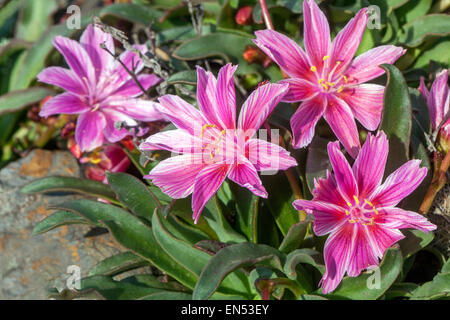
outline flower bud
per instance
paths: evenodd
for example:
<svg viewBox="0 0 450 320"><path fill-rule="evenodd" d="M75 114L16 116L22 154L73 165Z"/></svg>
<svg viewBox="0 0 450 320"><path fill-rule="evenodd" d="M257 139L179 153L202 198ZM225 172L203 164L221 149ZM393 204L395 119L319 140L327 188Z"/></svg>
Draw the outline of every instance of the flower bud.
<svg viewBox="0 0 450 320"><path fill-rule="evenodd" d="M235 16L235 20L238 25L248 25L252 23L252 13L253 9L252 6L245 6L240 8Z"/></svg>

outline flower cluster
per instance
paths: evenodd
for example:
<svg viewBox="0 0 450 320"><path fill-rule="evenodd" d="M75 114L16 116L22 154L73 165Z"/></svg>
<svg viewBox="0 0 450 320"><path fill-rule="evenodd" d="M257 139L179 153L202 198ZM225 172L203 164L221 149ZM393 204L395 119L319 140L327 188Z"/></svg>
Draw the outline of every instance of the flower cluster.
<svg viewBox="0 0 450 320"><path fill-rule="evenodd" d="M370 266L378 264L386 249L404 237L398 229L413 228L428 232L437 228L419 214L396 207L400 201L416 189L427 174L427 168L419 168L420 160L411 160L392 173L382 183L389 147L386 135L381 131L375 134L369 133L362 148L355 118L370 132L378 129L383 107L384 86L367 82L383 74L380 64L393 63L406 52L403 48L389 45L374 48L354 59L368 21L367 10L362 8L331 42L327 18L313 0L304 0L303 5L305 50L288 37L273 30L257 31L254 42L259 48L245 54L247 60L261 59L278 64L286 78L275 84L266 83L256 88L243 104L237 118L234 74L237 67L230 64L223 66L216 76L197 66L197 108L176 95L162 95L157 103L138 98L143 92L161 80L152 74L141 74L135 79L126 72L124 65L138 74L144 67L137 54L126 51L115 59L113 41L110 35L91 25L84 32L79 42L57 36L53 42L71 68L49 67L37 76L40 81L60 87L67 91L47 101L40 112L41 117L61 113L78 115L74 138L82 151L92 151L107 142L113 143L124 139L130 132L115 126L118 121L134 127L140 121L169 120L177 129L158 132L148 137L138 147L143 151L167 150L175 155L158 163L145 177L173 199L192 197L193 220L197 223L205 206L227 178L259 197L269 197L257 172L285 170L297 166L297 162L284 147L279 146L278 136L272 135L272 142L267 141L268 118L280 102L302 102L290 120L294 148L303 148L311 143L317 122L324 117L339 141L330 142L327 149L332 169L326 176L315 181L312 200L297 199L292 205L299 210L304 210L314 217L313 230L317 236L328 235L324 251L326 270L321 282L324 294L333 291L346 273L353 278ZM448 72L440 72L429 92L422 79L420 90L428 103L434 130L448 143L450 134ZM89 171L93 179L105 181L105 170L124 171L130 163L122 150L109 145L95 158L84 158L86 162L98 161L99 165ZM236 17L238 24L246 24L251 18L251 7L244 7ZM351 166L340 148L340 142L354 161Z"/></svg>

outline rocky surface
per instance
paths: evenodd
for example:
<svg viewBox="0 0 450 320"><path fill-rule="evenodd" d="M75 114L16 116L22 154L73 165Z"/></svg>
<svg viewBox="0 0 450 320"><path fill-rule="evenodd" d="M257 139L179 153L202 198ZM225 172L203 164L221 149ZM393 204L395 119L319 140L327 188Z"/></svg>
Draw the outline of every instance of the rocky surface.
<svg viewBox="0 0 450 320"><path fill-rule="evenodd" d="M0 299L47 299L47 288L52 287L63 288L69 275L66 271L68 266L75 265L80 267L82 275L86 275L89 269L103 259L121 251L120 247L109 234L94 236L85 236L91 228L87 226L75 225L58 228L41 235L31 236L32 230L37 223L51 213L46 207L74 198L74 195L25 195L20 192L21 187L35 179L53 175L80 176L80 169L76 160L69 152L57 151L34 150L28 156L8 165L0 171Z"/></svg>

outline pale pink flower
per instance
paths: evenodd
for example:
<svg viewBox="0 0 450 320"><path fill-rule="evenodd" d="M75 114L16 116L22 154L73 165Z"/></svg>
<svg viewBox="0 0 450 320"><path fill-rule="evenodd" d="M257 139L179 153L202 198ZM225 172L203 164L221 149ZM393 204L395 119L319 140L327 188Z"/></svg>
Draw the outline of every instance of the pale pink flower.
<svg viewBox="0 0 450 320"><path fill-rule="evenodd" d="M450 146L450 120L449 116L450 110L450 93L448 83L448 70L446 69L436 75L436 77L429 92L425 84L423 77L421 78L419 90L426 100L429 110L432 129L434 131L439 128L440 128L438 135L443 146L448 149Z"/></svg>
<svg viewBox="0 0 450 320"><path fill-rule="evenodd" d="M39 81L60 87L67 91L46 102L39 115L45 117L56 114L79 114L76 127L75 138L82 151L90 151L102 145L105 141L114 142L121 140L130 133L125 129L118 130L114 126L115 122L122 121L131 126L138 125L135 120L146 121L162 120L162 116L157 111L155 107L156 103L136 98L144 94L119 62L99 45L104 44L113 54L115 50L112 37L97 27L89 25L83 33L79 42L60 36L56 36L53 41L54 46L64 57L70 69L59 67L50 67L43 70L37 77ZM139 73L144 67L137 54L127 51L118 57L129 69ZM147 89L161 81L154 74L142 74L137 77L143 87ZM144 52L146 46L136 46L140 50Z"/></svg>
<svg viewBox="0 0 450 320"><path fill-rule="evenodd" d="M324 294L329 293L337 287L346 272L351 277L357 277L365 268L378 265L379 261L383 256L386 249L405 237L398 229L409 228L419 229L426 232L436 229L436 226L427 221L421 214L395 207L399 202L413 192L421 183L427 172L427 168L419 168L420 160L410 160L387 177L383 185L381 183L385 168L389 148L386 136L383 132L379 132L377 136L369 135L354 163L351 167L340 150L338 141L328 143L328 152L334 174L327 173L327 178L315 181L314 197L312 201L302 200L294 200L294 207L299 210L305 210L314 216L313 229L316 235L322 236L330 233L324 247L324 256L326 267L326 271L321 281Z"/></svg>
<svg viewBox="0 0 450 320"><path fill-rule="evenodd" d="M201 67L197 67L197 99L200 111L174 94L160 97L160 110L177 128L176 130L164 131L151 136L139 147L143 150L154 150L163 149L178 154L159 163L145 178L149 179L164 192L174 199L184 198L192 194L193 220L198 221L202 210L208 201L216 192L227 177L239 185L247 188L258 196L267 197L267 193L261 182L257 172L262 171L283 170L296 165L296 161L291 157L287 151L277 145L252 137L266 120L287 90L287 85L271 84L264 85L256 89L243 104L236 127L236 102L233 75L236 68L228 64L220 69L217 80L211 72L206 72Z"/></svg>
<svg viewBox="0 0 450 320"><path fill-rule="evenodd" d="M293 144L297 149L307 146L312 140L317 122L323 116L335 134L353 158L357 156L360 147L355 117L367 130L375 130L380 123L383 101L384 86L364 83L383 74L384 70L379 67L380 64L393 63L406 51L402 48L390 45L376 47L353 59L361 41L368 20L367 9L360 10L357 14L338 34L331 43L328 20L313 0L305 0L303 4L304 28L304 45L307 53L295 42L286 36L273 30L264 30L255 32L257 38L253 41L290 77L280 82L289 84L289 90L282 100L286 102L303 102L290 120L294 138Z"/></svg>

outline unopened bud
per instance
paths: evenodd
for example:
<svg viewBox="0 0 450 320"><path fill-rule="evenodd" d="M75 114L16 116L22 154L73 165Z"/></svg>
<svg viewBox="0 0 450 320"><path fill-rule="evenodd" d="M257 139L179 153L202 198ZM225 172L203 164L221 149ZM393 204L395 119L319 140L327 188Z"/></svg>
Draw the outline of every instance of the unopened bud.
<svg viewBox="0 0 450 320"><path fill-rule="evenodd" d="M253 9L252 6L244 6L239 9L235 17L235 20L238 25L248 25L252 23L252 13Z"/></svg>

